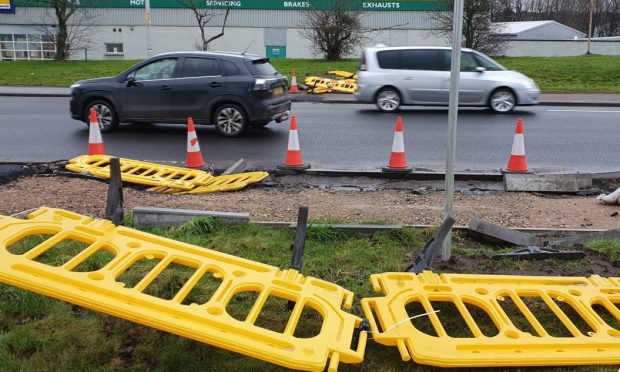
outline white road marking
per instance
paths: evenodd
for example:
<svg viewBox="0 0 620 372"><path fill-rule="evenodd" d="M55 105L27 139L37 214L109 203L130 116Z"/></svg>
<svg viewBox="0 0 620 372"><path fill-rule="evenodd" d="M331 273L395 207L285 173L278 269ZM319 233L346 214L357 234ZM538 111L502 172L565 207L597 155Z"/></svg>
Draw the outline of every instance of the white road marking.
<svg viewBox="0 0 620 372"><path fill-rule="evenodd" d="M555 110L547 110L545 111L552 112L574 112L593 113L620 113L620 110L583 110L569 109L561 110L563 109L559 109Z"/></svg>

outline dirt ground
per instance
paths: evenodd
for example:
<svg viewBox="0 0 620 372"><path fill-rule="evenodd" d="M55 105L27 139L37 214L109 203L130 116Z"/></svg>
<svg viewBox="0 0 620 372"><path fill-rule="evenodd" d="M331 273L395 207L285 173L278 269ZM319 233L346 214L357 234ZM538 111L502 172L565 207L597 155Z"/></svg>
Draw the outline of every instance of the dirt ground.
<svg viewBox="0 0 620 372"><path fill-rule="evenodd" d="M310 219L327 219L357 223L387 222L405 224L423 224L438 225L442 220L444 195L442 182L401 181L388 184L370 180L342 180L336 183L319 180L310 181L297 176L279 177L272 176L260 184L241 191L200 195L166 195L128 187L124 189L125 210L129 212L136 206L181 208L233 212L249 212L251 221L296 221L298 205L309 205ZM599 204L593 196L557 195L501 192L499 185L481 185L474 183L458 183L454 210L458 225L467 225L470 218L476 217L509 227L592 229L608 229L620 227L620 205L611 206ZM61 208L96 217L102 217L107 193L107 185L96 181L44 174L17 178L0 186L0 214L8 215L42 206Z"/></svg>

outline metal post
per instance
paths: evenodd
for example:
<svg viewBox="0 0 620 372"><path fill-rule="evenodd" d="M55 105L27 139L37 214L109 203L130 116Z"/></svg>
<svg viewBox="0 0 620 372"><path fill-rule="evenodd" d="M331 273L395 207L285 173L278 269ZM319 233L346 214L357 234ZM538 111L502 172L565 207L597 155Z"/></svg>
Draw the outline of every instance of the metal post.
<svg viewBox="0 0 620 372"><path fill-rule="evenodd" d="M445 180L444 221L452 216L454 187L454 171L456 140L458 109L459 97L458 97L460 77L461 47L463 12L463 4L464 0L455 0L454 4L453 21L453 37L450 81L448 137ZM452 236L451 229L443 243L442 260L449 260L451 253L451 248Z"/></svg>
<svg viewBox="0 0 620 372"><path fill-rule="evenodd" d="M153 53L152 41L151 36L151 19L150 0L145 0L145 20L146 28L147 58L151 57Z"/></svg>
<svg viewBox="0 0 620 372"><path fill-rule="evenodd" d="M591 54L591 41L592 31L593 11L593 0L590 0L589 19L588 41L587 52L586 54Z"/></svg>

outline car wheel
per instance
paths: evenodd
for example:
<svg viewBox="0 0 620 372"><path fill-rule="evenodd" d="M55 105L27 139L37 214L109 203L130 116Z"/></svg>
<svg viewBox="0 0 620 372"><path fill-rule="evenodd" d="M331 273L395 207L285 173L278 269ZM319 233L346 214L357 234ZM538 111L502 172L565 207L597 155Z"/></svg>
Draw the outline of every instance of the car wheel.
<svg viewBox="0 0 620 372"><path fill-rule="evenodd" d="M380 111L387 112L394 112L400 107L401 101L399 92L392 88L385 88L380 90L376 98L376 104Z"/></svg>
<svg viewBox="0 0 620 372"><path fill-rule="evenodd" d="M516 98L514 94L511 90L507 89L496 89L491 95L489 101L489 105L492 110L497 113L507 113L513 110L516 104Z"/></svg>
<svg viewBox="0 0 620 372"><path fill-rule="evenodd" d="M264 127L268 125L273 120L259 120L261 121L256 121L252 123L252 126L255 127Z"/></svg>
<svg viewBox="0 0 620 372"><path fill-rule="evenodd" d="M244 111L238 105L232 104L224 104L217 109L214 115L214 123L217 131L222 135L226 137L238 137L245 131L248 125L247 119Z"/></svg>
<svg viewBox="0 0 620 372"><path fill-rule="evenodd" d="M88 104L85 110L84 117L85 117L85 121L89 126L90 110L92 107L97 114L97 118L99 123L99 128L101 132L109 132L114 130L119 124L118 117L114 108L109 102L101 100L96 100Z"/></svg>

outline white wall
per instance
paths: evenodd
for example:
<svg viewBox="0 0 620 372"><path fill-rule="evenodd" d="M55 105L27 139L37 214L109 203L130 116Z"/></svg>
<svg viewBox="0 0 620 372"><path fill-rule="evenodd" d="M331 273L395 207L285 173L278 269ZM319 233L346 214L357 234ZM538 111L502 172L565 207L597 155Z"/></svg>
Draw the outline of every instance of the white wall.
<svg viewBox="0 0 620 372"><path fill-rule="evenodd" d="M511 56L575 56L587 54L587 40L578 40L555 41L539 40L514 40L509 42L506 55ZM610 55L620 55L620 41L603 41L593 40L591 43L591 53L595 54Z"/></svg>

